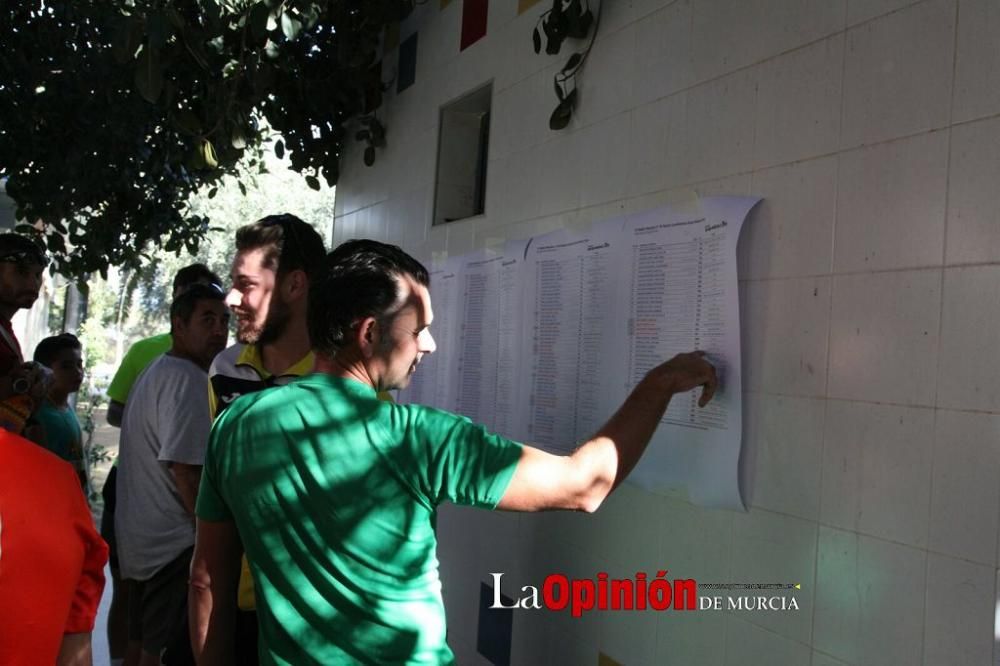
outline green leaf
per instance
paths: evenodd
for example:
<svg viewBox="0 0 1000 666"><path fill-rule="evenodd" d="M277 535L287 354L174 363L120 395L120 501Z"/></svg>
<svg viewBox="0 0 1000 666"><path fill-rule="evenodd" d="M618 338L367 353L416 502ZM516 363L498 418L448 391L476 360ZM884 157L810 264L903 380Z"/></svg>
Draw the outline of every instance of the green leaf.
<svg viewBox="0 0 1000 666"><path fill-rule="evenodd" d="M249 25L250 33L255 42L262 43L267 39L267 27L270 10L264 2L259 2L252 6L249 13Z"/></svg>
<svg viewBox="0 0 1000 666"><path fill-rule="evenodd" d="M120 64L125 64L133 58L138 47L141 36L141 26L139 22L133 19L126 17L122 17L118 23L113 44L113 54L116 61Z"/></svg>
<svg viewBox="0 0 1000 666"><path fill-rule="evenodd" d="M171 34L171 27L165 15L161 12L156 12L149 15L146 24L147 43L154 49L159 50L165 46Z"/></svg>
<svg viewBox="0 0 1000 666"><path fill-rule="evenodd" d="M561 101L565 98L565 94L558 80L554 79L553 82L555 91L557 98Z"/></svg>
<svg viewBox="0 0 1000 666"><path fill-rule="evenodd" d="M291 41L295 39L301 30L302 24L299 20L291 16L290 12L286 10L281 14L281 25L282 31L287 40Z"/></svg>
<svg viewBox="0 0 1000 666"><path fill-rule="evenodd" d="M306 29L312 29L318 22L320 18L320 8L314 4L309 6L309 8L305 15L305 25Z"/></svg>
<svg viewBox="0 0 1000 666"><path fill-rule="evenodd" d="M53 252L58 253L65 253L67 249L63 236L59 234L49 234L46 238L48 248Z"/></svg>
<svg viewBox="0 0 1000 666"><path fill-rule="evenodd" d="M243 150L247 144L247 140L244 132L241 127L234 127L231 137L231 144L234 149Z"/></svg>
<svg viewBox="0 0 1000 666"><path fill-rule="evenodd" d="M549 124L550 129L556 131L564 129L569 123L572 116L573 104L575 100L576 91L575 89L561 101L553 112L550 117Z"/></svg>
<svg viewBox="0 0 1000 666"><path fill-rule="evenodd" d="M208 168L213 169L218 166L217 154L213 145L208 139L203 139L201 145L201 154L204 165Z"/></svg>
<svg viewBox="0 0 1000 666"><path fill-rule="evenodd" d="M208 192L207 196L210 199L214 198L217 194L218 190L218 187L212 187Z"/></svg>
<svg viewBox="0 0 1000 666"><path fill-rule="evenodd" d="M561 72L565 74L569 72L575 68L579 65L582 59L582 53L574 53L569 59L566 64L562 69Z"/></svg>
<svg viewBox="0 0 1000 666"><path fill-rule="evenodd" d="M321 186L319 180L315 176L311 175L307 175L305 178L307 184L310 188L314 190L319 191Z"/></svg>
<svg viewBox="0 0 1000 666"><path fill-rule="evenodd" d="M190 110L184 110L174 115L174 125L183 132L193 136L197 136L201 134L201 122L197 115Z"/></svg>
<svg viewBox="0 0 1000 666"><path fill-rule="evenodd" d="M245 185L241 180L238 184L240 190L243 196L247 196L247 189Z"/></svg>
<svg viewBox="0 0 1000 666"><path fill-rule="evenodd" d="M223 54L225 51L225 40L224 36L220 35L211 39L207 43L210 48L218 54ZM207 3L210 4L215 4L213 3Z"/></svg>
<svg viewBox="0 0 1000 666"><path fill-rule="evenodd" d="M186 23L182 15L174 8L169 8L167 11L167 16L170 23L176 30L181 30L185 27Z"/></svg>
<svg viewBox="0 0 1000 666"><path fill-rule="evenodd" d="M533 34L532 36L534 52L539 55L541 48L541 37L537 27L533 28Z"/></svg>
<svg viewBox="0 0 1000 666"><path fill-rule="evenodd" d="M139 56L136 64L135 79L136 89L145 100L151 103L156 103L161 93L163 86L163 79L158 51L146 45Z"/></svg>
<svg viewBox="0 0 1000 666"><path fill-rule="evenodd" d="M278 159L283 159L284 157L285 150L283 142L279 139L275 144L274 149L274 153Z"/></svg>

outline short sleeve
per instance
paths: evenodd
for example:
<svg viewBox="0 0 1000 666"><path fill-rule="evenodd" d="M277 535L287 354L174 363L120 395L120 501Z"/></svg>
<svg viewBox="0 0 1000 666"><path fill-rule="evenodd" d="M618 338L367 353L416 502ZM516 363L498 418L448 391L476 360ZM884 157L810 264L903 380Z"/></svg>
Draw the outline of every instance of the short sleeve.
<svg viewBox="0 0 1000 666"><path fill-rule="evenodd" d="M196 514L199 519L212 522L232 521L233 517L229 508L222 496L219 484L218 466L217 462L221 436L219 426L212 430L205 458L205 464L202 470L199 490L196 505Z"/></svg>
<svg viewBox="0 0 1000 666"><path fill-rule="evenodd" d="M219 412L218 407L219 403L215 388L210 376L207 386L207 395L210 417L213 421L217 417Z"/></svg>
<svg viewBox="0 0 1000 666"><path fill-rule="evenodd" d="M205 398L207 375L191 363L191 367L172 373L174 381L165 384L158 403L158 436L160 444L159 461L203 466L211 425L211 419L208 403Z"/></svg>
<svg viewBox="0 0 1000 666"><path fill-rule="evenodd" d="M107 394L110 399L124 405L141 369L138 366L138 361L134 345L125 355L110 384L107 390Z"/></svg>
<svg viewBox="0 0 1000 666"><path fill-rule="evenodd" d="M433 504L449 501L458 504L493 509L501 500L521 457L522 445L486 430L485 426L474 424L470 419L443 411L415 405L392 405L392 412L407 422L407 439L413 446L423 490Z"/></svg>
<svg viewBox="0 0 1000 666"><path fill-rule="evenodd" d="M64 633L82 633L92 631L105 584L104 568L108 560L109 551L107 545L97 532L94 526L92 517L75 475L67 468L66 492L71 493L77 498L73 507L77 534L83 542L84 555L80 574L64 629Z"/></svg>

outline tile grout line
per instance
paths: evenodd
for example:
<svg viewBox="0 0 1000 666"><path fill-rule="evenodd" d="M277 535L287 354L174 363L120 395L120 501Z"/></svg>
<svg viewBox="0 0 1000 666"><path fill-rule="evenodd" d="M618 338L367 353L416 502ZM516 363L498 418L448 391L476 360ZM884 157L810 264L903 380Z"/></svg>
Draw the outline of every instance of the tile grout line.
<svg viewBox="0 0 1000 666"><path fill-rule="evenodd" d="M835 262L837 222L839 211L840 178L841 160L838 150L834 172L833 211L830 236L830 256L828 268L830 272L827 314L825 374L822 424L819 463L819 478L817 494L817 521L813 568L813 594L812 615L810 629L810 647L812 651L816 642L816 625L820 598L818 586L819 577L823 503L823 483L827 438L827 423L829 416L829 391L831 371L833 311L835 284L833 273ZM837 146L842 142L845 107L845 81L848 46L847 23L847 2L844 6L844 22L843 43L840 78L840 111L838 116ZM811 651L810 663L814 660Z"/></svg>
<svg viewBox="0 0 1000 666"><path fill-rule="evenodd" d="M925 548L924 587L920 650L921 662L926 664L927 652L929 609L931 599L930 588L932 551L931 546L931 532L934 498L934 472L937 460L938 425L940 392L940 379L942 367L942 355L945 307L945 277L948 253L948 234L952 169L952 146L958 51L959 1L955 0L953 13L951 86L949 91L948 126L946 137L947 154L946 161L945 192L941 266L939 281L939 302L936 350L937 354L934 378L934 409L932 413L932 429L930 459L930 478L928 483L926 544Z"/></svg>

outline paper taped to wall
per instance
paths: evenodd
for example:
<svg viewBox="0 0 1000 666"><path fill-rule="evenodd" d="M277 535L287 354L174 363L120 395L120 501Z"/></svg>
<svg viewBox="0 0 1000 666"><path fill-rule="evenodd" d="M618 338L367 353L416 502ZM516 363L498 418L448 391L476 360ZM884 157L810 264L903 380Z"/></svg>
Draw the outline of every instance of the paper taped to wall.
<svg viewBox="0 0 1000 666"><path fill-rule="evenodd" d="M439 350L423 361L410 386L400 393L400 401L421 403L462 413L506 436L564 454L597 431L649 369L677 354L698 349L705 351L723 378L721 390L706 408L697 408L697 392L675 396L630 481L655 492L685 490L691 501L705 506L743 510L739 469L742 440L742 396L739 305L736 248L742 225L759 198L730 196L700 199L697 206L667 206L595 224L588 233L563 230L437 263L432 269L431 294L435 317L432 327Z"/></svg>

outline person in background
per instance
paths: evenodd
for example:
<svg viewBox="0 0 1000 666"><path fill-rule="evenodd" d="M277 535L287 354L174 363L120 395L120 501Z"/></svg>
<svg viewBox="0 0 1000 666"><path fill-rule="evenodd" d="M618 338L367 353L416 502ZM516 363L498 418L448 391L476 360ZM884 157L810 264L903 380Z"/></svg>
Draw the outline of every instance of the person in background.
<svg viewBox="0 0 1000 666"><path fill-rule="evenodd" d="M235 317L237 342L215 357L209 372L210 383L209 404L214 419L238 396L285 384L312 370L314 360L306 327L306 308L311 278L324 260L325 252L322 237L310 225L290 214L268 216L237 230L235 241L236 251L231 270L232 286L225 300ZM234 637L237 663L247 666L257 663L257 623L253 587L248 568L244 567L244 574L239 585L237 622Z"/></svg>
<svg viewBox="0 0 1000 666"><path fill-rule="evenodd" d="M91 636L104 586L104 567L108 558L108 548L95 529L92 516L75 475L69 466L54 455L20 436L0 430L0 665L57 664L64 666L91 666Z"/></svg>
<svg viewBox="0 0 1000 666"><path fill-rule="evenodd" d="M229 316L221 291L212 286L193 285L178 295L171 305L172 348L149 364L132 389L123 414L115 527L120 573L129 586L129 641L141 641L140 665L153 666L164 664L191 664L186 618L188 573L194 540L194 506L211 423L206 396L208 365L227 343Z"/></svg>
<svg viewBox="0 0 1000 666"><path fill-rule="evenodd" d="M83 457L82 434L75 410L69 403L69 397L78 391L84 377L81 343L73 334L66 333L46 338L37 345L33 356L34 360L50 369L52 373L47 395L32 417L45 431L45 447L72 465L80 478L85 495L89 495L89 484L86 467Z"/></svg>
<svg viewBox="0 0 1000 666"><path fill-rule="evenodd" d="M114 531L114 517L116 505L117 467L117 458L101 490L104 503L100 529L101 535L110 546L110 565L112 585L112 600L107 626L109 648L112 659L122 659L130 652L133 664L139 657L141 646L137 643L127 644L127 595L120 578ZM106 419L109 425L121 427L121 419L131 388L142 371L156 358L169 350L172 343L170 332L139 340L130 347L117 370L107 391L110 402ZM174 277L172 288L172 298L176 298L181 292L195 284L214 285L221 293L223 281L203 263L195 263L180 269Z"/></svg>
<svg viewBox="0 0 1000 666"><path fill-rule="evenodd" d="M120 428L122 414L130 391L136 379L152 360L169 350L172 343L171 333L167 332L140 340L133 344L126 353L106 392L110 400L107 417L108 424ZM180 269L176 274L173 281L172 299L176 299L181 292L194 284L214 284L222 291L222 280L203 263L195 263Z"/></svg>
<svg viewBox="0 0 1000 666"><path fill-rule="evenodd" d="M31 308L37 299L43 282L43 273L48 261L43 249L33 240L23 234L11 233L0 233L0 427L21 434L41 444L44 434L40 427L25 427L29 417L45 394L48 375L33 363L25 363L20 345L14 333L11 321L18 310Z"/></svg>

